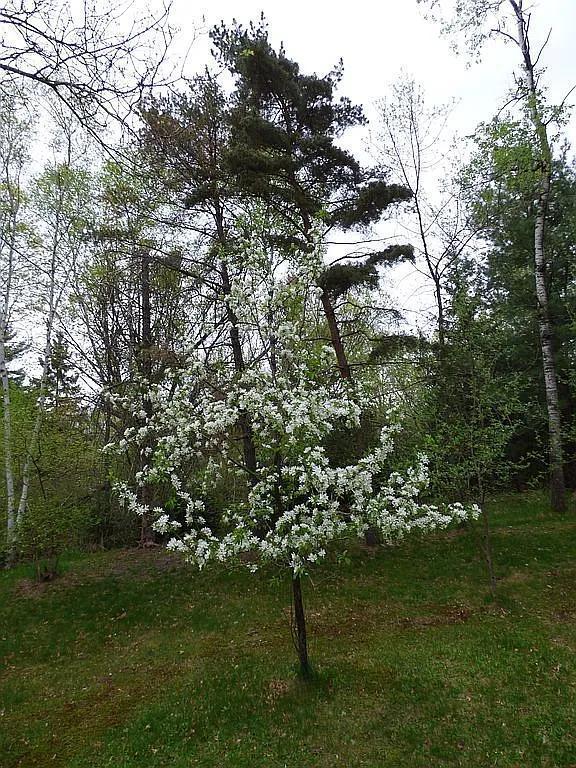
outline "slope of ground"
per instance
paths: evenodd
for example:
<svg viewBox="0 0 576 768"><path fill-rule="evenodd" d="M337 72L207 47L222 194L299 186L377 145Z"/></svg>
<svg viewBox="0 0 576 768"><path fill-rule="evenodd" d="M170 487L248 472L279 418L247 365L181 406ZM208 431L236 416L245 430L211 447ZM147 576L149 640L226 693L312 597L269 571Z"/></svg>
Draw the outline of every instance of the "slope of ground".
<svg viewBox="0 0 576 768"><path fill-rule="evenodd" d="M560 520L546 515L544 503L535 495L500 500L495 507L494 543L499 580L497 601L487 598L486 576L474 533L457 529L424 541L411 540L371 557L359 551L323 567L305 584L312 657L317 673L313 683L303 683L296 677L289 625L289 588L278 574L194 573L163 552L110 552L68 560L65 574L55 583L38 589L22 570L0 576L0 765L4 768L189 768L196 766L227 768L321 768L367 766L372 768L529 767L567 768L576 764L576 526L573 515Z"/></svg>

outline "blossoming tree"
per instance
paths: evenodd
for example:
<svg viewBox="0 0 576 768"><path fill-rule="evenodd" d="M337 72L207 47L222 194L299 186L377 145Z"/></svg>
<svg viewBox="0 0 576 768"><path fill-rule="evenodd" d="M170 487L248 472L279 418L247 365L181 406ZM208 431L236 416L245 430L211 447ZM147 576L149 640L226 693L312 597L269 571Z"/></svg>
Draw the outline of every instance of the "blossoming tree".
<svg viewBox="0 0 576 768"><path fill-rule="evenodd" d="M245 343L251 345L253 366L227 379L224 367L193 359L169 393L161 386L149 391L151 415L142 429L129 431L125 439L139 442L148 459L137 483L152 482L163 488L169 503L151 510L143 508L136 491L123 484L118 491L133 511L155 515L155 531L169 535L168 548L180 553L196 567L235 561L256 572L263 564L274 563L290 575L293 592L295 642L302 674L310 674L301 578L340 543L363 535L369 527L379 530L384 541L393 541L413 530L429 531L476 513L457 504L443 508L417 501L426 483L426 458L401 475L388 469L396 427L391 423L383 427L379 441L355 464L335 466L326 447L326 440L336 430L357 428L373 394L367 384L338 377L332 348L310 338L310 332L320 311L321 289L315 286L322 263L321 252L291 252L288 266L285 254L276 253L265 237L270 226L264 221L240 242L237 254L244 266L243 279L227 297L245 331ZM247 415L252 426L257 455L256 472L245 465L240 447L242 421ZM210 495L224 478L235 478L224 509L213 512Z"/></svg>

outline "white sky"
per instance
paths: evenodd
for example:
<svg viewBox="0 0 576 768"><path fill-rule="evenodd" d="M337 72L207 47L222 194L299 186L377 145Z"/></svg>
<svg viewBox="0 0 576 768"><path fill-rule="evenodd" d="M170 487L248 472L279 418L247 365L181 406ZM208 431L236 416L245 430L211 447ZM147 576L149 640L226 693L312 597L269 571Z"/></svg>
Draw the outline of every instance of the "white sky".
<svg viewBox="0 0 576 768"><path fill-rule="evenodd" d="M187 0L174 0L173 19L181 30L176 49L184 52L196 29L207 29L222 20L229 24L234 17L243 24L258 19L262 10L269 24L271 41L276 45L283 41L288 57L297 61L304 72L327 73L341 57L344 62L344 76L339 93L364 106L368 118L372 116L374 102L386 96L390 85L403 70L424 86L428 103L444 103L456 99L457 105L451 117L449 130L463 136L471 134L479 122L490 120L505 102L514 82L512 73L519 70L518 49L499 40L486 42L481 63L469 66L466 55L457 56L451 49L449 40L441 36L438 27L424 19L416 0L358 0L341 3L305 0L261 3L254 0L216 0L192 4ZM537 51L551 27L552 33L541 62L547 69L545 80L552 103L560 102L576 83L576 58L574 38L576 30L576 0L534 0L531 35L533 49ZM430 292L413 270L405 266L388 275L386 282L401 306L420 313L432 304ZM205 34L198 34L190 50L187 67L188 74L200 70L209 60L209 42ZM356 134L345 143L361 153L363 129L355 129ZM576 121L573 115L565 132L576 147ZM568 102L576 101L576 90Z"/></svg>
<svg viewBox="0 0 576 768"><path fill-rule="evenodd" d="M450 49L449 41L441 37L437 26L425 20L415 0L357 0L343 3L296 0L263 3L252 0L216 0L192 4L187 0L175 0L173 17L180 28L180 42L183 47L195 28L208 28L222 19L229 23L234 17L245 24L263 11L269 23L272 43L284 42L288 56L299 63L303 71L326 72L342 57L345 69L341 92L369 109L371 103L385 95L389 84L402 69L423 84L431 102L445 102L455 97L461 101L456 117L461 131L470 133L479 121L490 118L502 103L509 87L513 84L512 72L518 63L518 51L500 41L488 42L481 64L467 68L465 56L458 57ZM541 61L548 69L547 83L550 87L552 100L560 100L576 82L576 58L574 38L576 31L576 0L534 0L531 33L534 50L552 26L552 36ZM199 68L208 60L209 45L199 36L190 53L189 66ZM570 132L576 144L576 126L573 119Z"/></svg>

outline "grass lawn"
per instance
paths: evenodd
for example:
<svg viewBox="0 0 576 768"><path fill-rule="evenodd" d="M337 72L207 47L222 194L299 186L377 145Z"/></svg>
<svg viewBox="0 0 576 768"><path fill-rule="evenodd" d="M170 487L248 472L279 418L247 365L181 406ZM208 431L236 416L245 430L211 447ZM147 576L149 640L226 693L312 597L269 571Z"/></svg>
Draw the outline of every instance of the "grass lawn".
<svg viewBox="0 0 576 768"><path fill-rule="evenodd" d="M486 577L475 536L460 529L426 540L413 539L371 557L360 552L321 568L304 585L315 679L309 684L297 679L288 618L290 586L273 574L213 571L198 575L162 552L109 552L67 560L64 575L54 584L36 588L25 569L0 575L0 766L30 768L186 768L194 766L242 768L369 767L375 768L486 767L576 767L576 516L550 517L539 495L501 499L493 506L495 555L499 580L497 602L488 599Z"/></svg>

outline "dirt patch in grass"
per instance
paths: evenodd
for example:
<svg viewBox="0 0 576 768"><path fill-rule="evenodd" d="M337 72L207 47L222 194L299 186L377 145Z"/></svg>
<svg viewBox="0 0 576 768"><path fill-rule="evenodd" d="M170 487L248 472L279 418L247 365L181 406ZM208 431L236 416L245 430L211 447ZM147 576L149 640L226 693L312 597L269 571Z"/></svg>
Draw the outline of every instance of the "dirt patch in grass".
<svg viewBox="0 0 576 768"><path fill-rule="evenodd" d="M325 612L309 612L310 629L314 636L332 638L360 633L364 634L368 631L377 631L385 626L395 626L403 629L412 628L417 629L421 628L452 625L464 623L481 612L485 613L490 611L488 607L478 612L467 606L458 605L430 606L429 613L408 616L404 615L390 614L390 606L377 606L369 604L365 604L353 610L347 610L337 618L337 610L333 608Z"/></svg>
<svg viewBox="0 0 576 768"><path fill-rule="evenodd" d="M563 608L557 610L552 613L552 617L553 621L560 623L576 623L576 609L572 608Z"/></svg>
<svg viewBox="0 0 576 768"><path fill-rule="evenodd" d="M461 624L466 622L474 616L475 612L470 607L456 606L446 606L440 613L432 615L423 615L403 617L398 620L398 626L405 628L420 628Z"/></svg>
<svg viewBox="0 0 576 768"><path fill-rule="evenodd" d="M514 584L519 583L526 583L537 577L533 572L527 569L525 570L515 570L501 578L501 581Z"/></svg>
<svg viewBox="0 0 576 768"><path fill-rule="evenodd" d="M40 598L49 590L53 588L54 582L39 582L32 579L24 578L17 581L14 587L14 596L29 599L36 599Z"/></svg>
<svg viewBox="0 0 576 768"><path fill-rule="evenodd" d="M150 580L163 573L172 573L182 570L185 566L181 558L162 547L156 547L149 549L124 549L106 553L104 557L94 561L80 561L74 564L69 571L48 582L39 582L33 579L25 578L18 580L13 588L15 596L27 599L40 599L54 590L68 589L109 578L128 578L133 577L143 580Z"/></svg>
<svg viewBox="0 0 576 768"><path fill-rule="evenodd" d="M265 698L269 704L273 704L278 700L286 696L294 687L294 680L274 679L269 682Z"/></svg>

